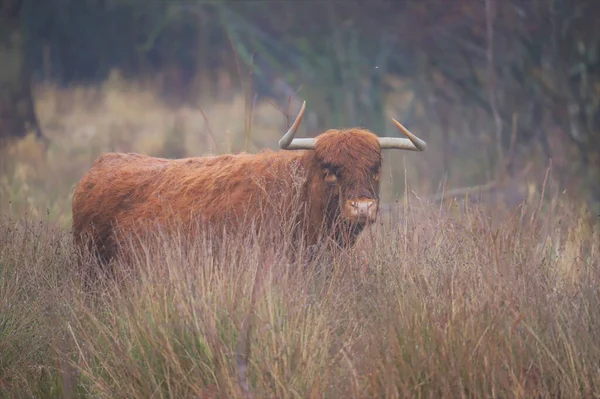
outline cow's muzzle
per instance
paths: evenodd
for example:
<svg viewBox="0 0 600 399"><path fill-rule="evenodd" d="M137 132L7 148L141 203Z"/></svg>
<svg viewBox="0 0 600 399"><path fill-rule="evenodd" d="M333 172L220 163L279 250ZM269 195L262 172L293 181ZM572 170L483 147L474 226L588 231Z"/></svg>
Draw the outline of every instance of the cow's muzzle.
<svg viewBox="0 0 600 399"><path fill-rule="evenodd" d="M375 199L363 198L357 198L353 199L346 200L345 212L346 216L349 220L353 222L362 224L373 223L376 219L378 207L378 203Z"/></svg>

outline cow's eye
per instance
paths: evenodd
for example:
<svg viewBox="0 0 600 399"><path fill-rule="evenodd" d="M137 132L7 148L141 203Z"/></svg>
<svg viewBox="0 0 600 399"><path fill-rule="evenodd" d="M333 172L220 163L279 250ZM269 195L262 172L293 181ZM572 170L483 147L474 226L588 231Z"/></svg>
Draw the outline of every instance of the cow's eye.
<svg viewBox="0 0 600 399"><path fill-rule="evenodd" d="M324 176L324 181L327 183L332 184L336 182L337 181L337 177L336 174L329 170L326 170Z"/></svg>
<svg viewBox="0 0 600 399"><path fill-rule="evenodd" d="M373 166L370 170L376 182L380 180L381 169L379 165Z"/></svg>

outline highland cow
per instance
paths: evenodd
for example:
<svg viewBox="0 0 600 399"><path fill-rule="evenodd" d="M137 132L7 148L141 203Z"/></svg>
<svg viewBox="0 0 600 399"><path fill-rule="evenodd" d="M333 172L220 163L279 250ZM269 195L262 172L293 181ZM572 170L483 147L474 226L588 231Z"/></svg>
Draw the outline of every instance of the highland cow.
<svg viewBox="0 0 600 399"><path fill-rule="evenodd" d="M313 138L294 139L305 110L305 102L295 121L278 143L282 151L264 150L256 155L246 153L170 160L137 154L108 153L99 157L77 185L73 197L73 232L76 245L81 249L87 246L103 262L107 262L120 252L120 246L130 234L141 236L158 227L167 231L178 225L194 237L199 228L214 231L235 230L251 224L253 228L273 230L291 225L292 243L303 240L304 248L329 241L342 248L351 247L362 230L377 219L382 157L381 149L425 150L426 143L412 134L393 118L394 123L408 138L380 138L370 131L356 128L340 130L331 129ZM292 223L286 224L285 217L291 217Z"/></svg>

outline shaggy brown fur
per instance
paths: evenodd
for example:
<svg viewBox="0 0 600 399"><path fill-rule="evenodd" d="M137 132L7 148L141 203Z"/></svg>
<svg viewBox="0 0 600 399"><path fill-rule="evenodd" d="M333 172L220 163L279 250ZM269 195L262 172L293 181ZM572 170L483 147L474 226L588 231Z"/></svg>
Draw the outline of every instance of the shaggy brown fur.
<svg viewBox="0 0 600 399"><path fill-rule="evenodd" d="M100 156L78 184L73 195L73 232L76 244L80 247L89 246L103 262L107 262L119 251L119 244L129 234L141 236L159 226L168 231L176 223L180 223L192 234L196 233L195 226L211 227L221 231L223 227L235 228L254 220L256 227L264 226L267 219L281 225L286 215L295 218L294 237L303 238L306 245L316 244L330 238L343 247L352 246L365 224L350 224L344 214L345 200L356 198L378 199L382 155L377 137L369 131L357 129L344 130L330 130L318 136L314 151L264 151L259 153L170 160L131 153L127 154L111 153Z"/></svg>

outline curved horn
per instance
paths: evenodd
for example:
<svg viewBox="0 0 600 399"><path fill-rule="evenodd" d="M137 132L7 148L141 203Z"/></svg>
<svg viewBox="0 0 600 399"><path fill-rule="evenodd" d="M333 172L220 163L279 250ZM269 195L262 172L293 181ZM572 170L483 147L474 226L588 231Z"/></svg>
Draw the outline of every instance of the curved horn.
<svg viewBox="0 0 600 399"><path fill-rule="evenodd" d="M396 120L392 118L393 121L396 125L408 138L399 138L389 137L379 138L380 147L383 149L399 149L415 151L424 151L427 146L426 142L422 140L413 134L401 124Z"/></svg>
<svg viewBox="0 0 600 399"><path fill-rule="evenodd" d="M306 138L294 139L294 135L295 135L302 120L305 110L306 105L306 101L304 101L301 109L296 119L289 129L285 134L279 141L279 148L287 150L297 150L301 149L312 150L315 148L315 139L311 138Z"/></svg>

